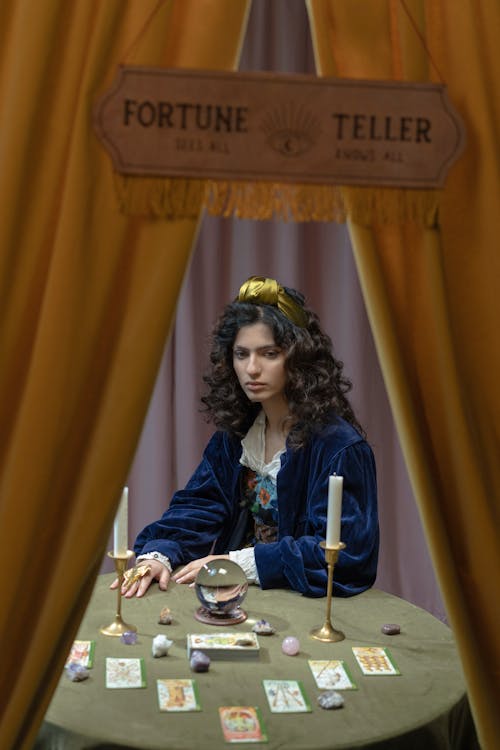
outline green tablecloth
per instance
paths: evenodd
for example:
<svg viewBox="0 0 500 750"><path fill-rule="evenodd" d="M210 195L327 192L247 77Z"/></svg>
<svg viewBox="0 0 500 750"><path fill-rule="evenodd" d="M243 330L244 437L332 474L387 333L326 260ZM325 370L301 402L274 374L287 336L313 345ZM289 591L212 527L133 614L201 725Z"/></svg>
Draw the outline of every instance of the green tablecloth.
<svg viewBox="0 0 500 750"><path fill-rule="evenodd" d="M257 619L266 618L277 628L275 636L260 637L261 653L259 659L213 660L208 673L191 673L186 651L186 633L214 632L215 628L196 621L192 615L198 604L194 590L186 586L171 584L166 594L154 586L143 600L123 600L122 616L139 628L138 644L129 647L115 637L101 635L98 628L113 621L116 605L116 593L109 590L112 574L100 576L77 638L96 641L94 665L88 680L74 684L63 673L36 745L37 750L78 750L124 748L184 750L226 747L219 722L218 707L222 705L254 705L260 708L269 737L268 749L317 750L328 748L382 748L471 750L478 747L465 693L464 680L450 629L431 615L397 597L373 589L351 599L333 599L332 624L345 633L346 640L331 644L311 639L310 628L324 624L327 599L308 599L290 591L250 589L243 605L249 620L229 630L247 631ZM338 710L323 710L316 703L320 690L316 687L307 659L344 659L358 689L343 692L345 706ZM156 679L189 677L197 680L202 711L194 713L167 713L158 711ZM300 679L312 706L312 713L271 714L262 686L262 679ZM105 689L105 657L145 657L147 689ZM387 645L402 674L398 676L363 676L353 656L352 645ZM174 641L167 657L153 659L151 651L152 638L162 632ZM287 634L300 638L301 652L292 658L281 653L281 642ZM175 620L170 626L158 625L159 610L168 604ZM382 635L380 628L383 623L399 623L402 634L393 636Z"/></svg>

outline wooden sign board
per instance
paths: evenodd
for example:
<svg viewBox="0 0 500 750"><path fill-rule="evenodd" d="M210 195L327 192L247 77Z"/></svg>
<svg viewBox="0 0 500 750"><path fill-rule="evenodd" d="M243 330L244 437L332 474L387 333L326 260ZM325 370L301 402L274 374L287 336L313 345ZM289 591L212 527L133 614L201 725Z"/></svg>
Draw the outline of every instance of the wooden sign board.
<svg viewBox="0 0 500 750"><path fill-rule="evenodd" d="M119 68L113 87L101 97L94 111L96 132L110 154L116 171L128 175L173 176L227 180L392 186L416 188L435 188L443 185L449 168L458 157L464 145L464 128L448 97L446 87L438 84L329 78L269 73L229 73L205 70L128 67Z"/></svg>

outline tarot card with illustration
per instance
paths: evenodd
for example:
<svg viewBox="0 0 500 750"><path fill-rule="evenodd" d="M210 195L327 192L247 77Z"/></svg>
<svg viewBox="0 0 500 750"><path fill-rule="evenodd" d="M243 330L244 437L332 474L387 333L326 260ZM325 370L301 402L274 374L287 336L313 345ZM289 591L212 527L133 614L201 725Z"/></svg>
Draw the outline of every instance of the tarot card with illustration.
<svg viewBox="0 0 500 750"><path fill-rule="evenodd" d="M357 689L357 685L354 682L345 662L341 660L309 660L309 665L318 688L328 690L346 690Z"/></svg>
<svg viewBox="0 0 500 750"><path fill-rule="evenodd" d="M392 657L388 649L384 647L372 647L366 646L364 647L352 647L354 655L361 670L364 675L399 675L401 674Z"/></svg>
<svg viewBox="0 0 500 750"><path fill-rule="evenodd" d="M159 711L182 712L197 711L201 710L196 683L193 679L157 679L157 686Z"/></svg>
<svg viewBox="0 0 500 750"><path fill-rule="evenodd" d="M143 658L116 658L106 657L106 688L146 688L145 666Z"/></svg>
<svg viewBox="0 0 500 750"><path fill-rule="evenodd" d="M263 680L263 685L271 712L276 713L285 713L308 712L312 710L304 690L301 682L294 680Z"/></svg>
<svg viewBox="0 0 500 750"><path fill-rule="evenodd" d="M225 742L236 743L253 742L257 743L262 742L267 742L268 738L262 720L258 707L250 706L223 706L219 708L219 715Z"/></svg>
<svg viewBox="0 0 500 750"><path fill-rule="evenodd" d="M89 669L93 667L93 663L95 647L95 640L75 640L72 645L71 649L66 662L66 666L72 663Z"/></svg>

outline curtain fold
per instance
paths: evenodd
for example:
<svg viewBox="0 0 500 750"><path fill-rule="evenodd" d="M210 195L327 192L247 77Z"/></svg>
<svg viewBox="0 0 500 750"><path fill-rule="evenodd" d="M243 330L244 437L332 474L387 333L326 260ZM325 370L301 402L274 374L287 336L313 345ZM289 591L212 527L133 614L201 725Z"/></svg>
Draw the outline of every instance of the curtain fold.
<svg viewBox="0 0 500 750"><path fill-rule="evenodd" d="M500 261L497 248L500 220L496 206L500 194L499 157L500 114L495 92L500 82L500 63L496 50L500 19L500 8L494 0L456 5L452 0L388 2L349 0L308 0L318 72L323 75L414 80L438 80L442 77L467 126L467 149L448 177L434 226L419 227L410 222L383 226L375 220L363 225L351 219L349 227L362 287L398 431L441 590L458 645L480 740L484 748L497 748L500 726L496 697L500 692L500 648L496 630L500 617L498 601L490 583L500 574L500 552L498 547L500 480L498 463L500 402L495 382L500 362L498 333Z"/></svg>
<svg viewBox="0 0 500 750"><path fill-rule="evenodd" d="M0 545L11 562L3 587L0 620L4 679L0 688L0 746L6 750L31 747L92 589L124 482L133 457L197 229L197 219L171 222L128 218L120 213L111 164L91 128L93 102L111 82L119 62L228 69L236 68L249 7L248 0L107 1L5 0L0 11L0 146L2 210L0 236Z"/></svg>

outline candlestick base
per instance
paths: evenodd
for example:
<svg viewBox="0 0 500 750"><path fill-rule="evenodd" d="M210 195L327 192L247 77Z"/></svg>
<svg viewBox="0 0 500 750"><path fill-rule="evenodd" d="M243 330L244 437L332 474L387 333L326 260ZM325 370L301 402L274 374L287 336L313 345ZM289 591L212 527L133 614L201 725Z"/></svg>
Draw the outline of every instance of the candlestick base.
<svg viewBox="0 0 500 750"><path fill-rule="evenodd" d="M325 642L337 642L341 641L345 639L345 634L341 631L338 630L333 627L330 621L326 621L322 627L315 628L310 631L311 638Z"/></svg>
<svg viewBox="0 0 500 750"><path fill-rule="evenodd" d="M319 544L325 550L325 558L328 566L327 599L326 616L324 624L320 627L316 627L310 631L311 637L322 642L338 642L345 639L344 633L334 628L331 622L331 610L333 582L333 570L340 551L346 546L343 542L339 542L331 547L327 547L324 541Z"/></svg>
<svg viewBox="0 0 500 750"><path fill-rule="evenodd" d="M114 636L120 636L127 632L137 632L137 627L131 624L129 624L123 621L117 614L114 621L107 626L100 627L100 632L105 635Z"/></svg>
<svg viewBox="0 0 500 750"><path fill-rule="evenodd" d="M121 616L121 605L122 595L121 590L125 571L128 560L134 555L134 551L128 550L125 555L115 556L114 552L111 551L107 553L109 557L113 559L118 579L117 596L117 608L114 621L109 624L100 628L100 632L105 635L112 636L120 636L127 632L137 632L137 627L124 621Z"/></svg>

